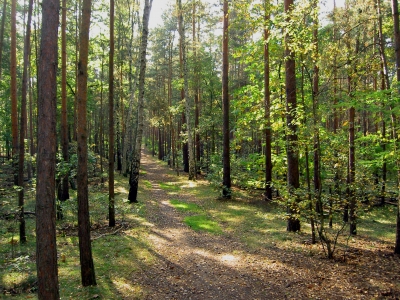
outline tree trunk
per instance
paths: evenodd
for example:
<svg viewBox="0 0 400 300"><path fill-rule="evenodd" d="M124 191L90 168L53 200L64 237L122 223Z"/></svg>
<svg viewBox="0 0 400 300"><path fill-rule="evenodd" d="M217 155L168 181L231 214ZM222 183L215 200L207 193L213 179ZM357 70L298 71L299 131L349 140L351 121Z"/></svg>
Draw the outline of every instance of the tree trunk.
<svg viewBox="0 0 400 300"><path fill-rule="evenodd" d="M6 15L7 0L3 0L2 18L0 32L0 65L1 67L2 65L2 55L3 49L4 35L4 31ZM2 69L0 66L0 80L1 80L2 76Z"/></svg>
<svg viewBox="0 0 400 300"><path fill-rule="evenodd" d="M201 144L199 130L200 100L199 72L195 67L194 74L194 91L195 113L195 142L196 166L195 168L198 175L201 171L200 165L201 157ZM198 63L197 48L199 44L198 36L196 36L196 5L197 5L196 1L193 1L192 25L192 36L193 44L194 62L197 67ZM200 22L198 22L199 30L200 32Z"/></svg>
<svg viewBox="0 0 400 300"><path fill-rule="evenodd" d="M191 122L191 116L192 102L189 96L188 69L186 55L185 29L184 27L183 20L182 5L181 0L178 0L178 8L179 12L178 16L180 41L180 46L182 50L183 76L184 81L185 103L186 129L187 131L188 155L188 167L189 165L188 174L188 180L195 180L196 176L195 169L195 158L193 138L193 131Z"/></svg>
<svg viewBox="0 0 400 300"><path fill-rule="evenodd" d="M140 62L139 79L139 87L138 85L139 93L138 97L137 120L137 131L134 150L132 154L131 171L129 181L130 187L129 191L128 200L132 203L138 203L137 196L139 181L139 175L141 156L141 149L143 132L144 122L144 102L146 63L146 55L148 39L148 26L150 13L153 0L145 0L145 4L143 16L143 20L142 35L141 41L139 58Z"/></svg>
<svg viewBox="0 0 400 300"><path fill-rule="evenodd" d="M87 79L88 75L87 71L89 43L89 33L91 10L91 0L83 0L82 5L82 16L79 43L78 81L77 104L77 137L78 151L77 186L78 210L78 226L79 242L82 286L96 285L95 273L91 247L90 228L89 206L88 195L88 167L87 126Z"/></svg>
<svg viewBox="0 0 400 300"><path fill-rule="evenodd" d="M319 69L318 64L319 60L318 31L319 26L318 17L318 4L315 0L314 5L314 19L313 40L315 47L314 58L316 62L314 66L313 79L313 96L312 94L313 103L312 107L313 111L313 155L314 173L313 175L314 189L316 200L316 212L322 215L323 214L323 210L321 198L321 189L320 166L320 130L319 132L320 121L318 116L319 104Z"/></svg>
<svg viewBox="0 0 400 300"><path fill-rule="evenodd" d="M100 79L101 77L100 90L100 110L99 115L100 119L99 130L99 137L100 135L99 142L99 146L100 164L101 182L103 185L104 181L104 177L103 175L104 171L103 167L104 151L104 126L103 117L104 119L103 110L103 86L104 66L104 50L103 53L101 60L101 72Z"/></svg>
<svg viewBox="0 0 400 300"><path fill-rule="evenodd" d="M127 128L124 139L122 154L123 158L122 163L122 172L124 176L127 176L129 172L129 162L131 158L129 154L132 147L131 142L133 122L132 118L133 114L134 97L136 89L137 83L137 72L135 72L135 76L133 79L133 73L132 69L133 61L133 49L134 27L134 22L135 18L132 18L131 31L131 35L129 45L129 51L128 49L129 55L129 84L130 94L129 105L126 120ZM139 69L139 65L140 63L139 59L136 60L135 69Z"/></svg>
<svg viewBox="0 0 400 300"><path fill-rule="evenodd" d="M115 211L114 188L114 146L115 142L114 135L114 5L114 0L110 0L110 38L109 61L109 120L109 226L114 228L115 224Z"/></svg>
<svg viewBox="0 0 400 300"><path fill-rule="evenodd" d="M222 130L223 140L223 187L222 194L223 198L231 198L231 181L230 170L231 172L230 163L230 139L229 116L229 77L229 57L228 53L229 37L229 21L228 0L224 0L223 5L223 24L222 59L222 95L223 117L223 126Z"/></svg>
<svg viewBox="0 0 400 300"><path fill-rule="evenodd" d="M13 162L14 184L18 186L18 174L17 169L18 167L16 163L17 161L16 156L18 152L18 121L17 88L17 72L16 43L16 0L11 0L12 5L11 8L11 34L10 65L11 69L10 71L11 81L10 85L11 91L11 115L12 137L12 152Z"/></svg>
<svg viewBox="0 0 400 300"><path fill-rule="evenodd" d="M67 79L67 75L66 71L67 65L67 57L66 46L67 42L66 37L66 19L67 5L66 0L62 0L62 22L61 26L62 44L62 49L61 53L62 63L61 73L62 77L61 82L61 121L61 137L62 151L64 163L67 163L69 159L68 148L68 137L67 104L67 87L66 83ZM68 174L63 174L62 182L60 186L61 190L59 199L62 201L69 199L69 178Z"/></svg>
<svg viewBox="0 0 400 300"><path fill-rule="evenodd" d="M392 11L394 27L395 58L396 62L396 74L397 82L400 83L400 34L399 21L398 0L392 0ZM393 251L397 254L400 254L400 186L398 186L398 201L397 218L396 233L395 250ZM399 154L397 153L396 158L397 156L397 161L396 161L398 173L398 177L397 182L399 185L400 181L400 163ZM398 136L396 136L395 141L395 148L398 152L398 147L397 148L398 140ZM397 89L400 95L400 85L399 83Z"/></svg>
<svg viewBox="0 0 400 300"><path fill-rule="evenodd" d="M285 78L286 92L286 116L287 130L288 132L286 137L287 141L287 178L289 193L294 199L288 205L288 213L289 217L287 223L287 231L300 231L300 221L295 214L297 210L297 203L298 199L295 195L295 190L299 188L299 160L298 156L297 143L298 138L297 133L297 112L296 85L295 62L295 53L289 49L289 45L291 38L290 34L287 34L285 38L286 44L285 55L286 59L285 66L286 80ZM285 0L285 12L289 14L292 12L293 0ZM287 20L290 21L290 15Z"/></svg>
<svg viewBox="0 0 400 300"><path fill-rule="evenodd" d="M42 25L38 75L40 79L39 83L38 114L38 140L37 163L36 204L36 217L38 221L36 224L36 256L38 287L38 299L43 300L54 300L59 299L59 288L57 262L56 227L56 213L54 200L55 194L56 139L56 114L57 92L57 65L58 57L57 50L59 15L59 0L43 0L42 5Z"/></svg>
<svg viewBox="0 0 400 300"><path fill-rule="evenodd" d="M272 200L272 147L272 141L271 116L270 113L271 106L270 91L270 76L269 53L269 44L268 42L270 34L270 29L269 31L270 23L270 10L269 1L264 0L264 19L265 25L264 34L264 43L265 41L264 50L264 94L265 116L265 120L266 124L265 133L266 146L265 147L266 178L265 200Z"/></svg>
<svg viewBox="0 0 400 300"><path fill-rule="evenodd" d="M185 172L189 172L189 156L188 143L189 142L185 141L182 144L182 149L183 171ZM184 78L183 71L183 48L181 45L182 41L180 39L179 43L180 43L179 47L180 69L180 77L183 81ZM186 124L187 123L186 118L185 112L182 112L181 117L181 132L183 133L187 131ZM184 87L182 87L180 92L181 96L181 101L185 101L185 91ZM177 26L181 26L179 21ZM178 31L180 31L180 27L178 27Z"/></svg>
<svg viewBox="0 0 400 300"><path fill-rule="evenodd" d="M33 0L29 0L28 15L26 27L26 31L24 49L24 60L22 80L22 94L21 105L20 128L19 155L18 180L18 184L20 188L19 194L20 222L20 242L25 244L26 240L26 235L24 213L24 172L25 150L25 141L27 125L27 105L28 83L28 72L29 58L30 46L31 28L31 24L33 5Z"/></svg>

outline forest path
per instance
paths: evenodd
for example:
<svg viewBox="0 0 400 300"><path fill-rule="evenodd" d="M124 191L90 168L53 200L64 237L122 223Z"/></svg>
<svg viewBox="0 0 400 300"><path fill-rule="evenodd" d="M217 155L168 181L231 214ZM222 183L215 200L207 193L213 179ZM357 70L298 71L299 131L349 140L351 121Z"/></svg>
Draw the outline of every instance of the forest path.
<svg viewBox="0 0 400 300"><path fill-rule="evenodd" d="M141 175L141 184L151 185L146 194L145 202L148 233L148 238L153 256L156 257L154 264L133 273L132 281L143 288L145 299L294 299L370 299L372 295L382 297L382 289L381 276L378 269L376 274L366 274L355 265L340 263L274 247L259 249L250 249L236 237L228 233L218 234L194 231L183 222L184 216L171 205L170 200L174 199L189 203L197 203L189 182L182 179L185 174L178 177L167 167L143 151L141 164L144 175ZM178 191L172 192L161 187L159 183L167 183L180 186ZM214 196L210 195L210 201L217 201ZM208 183L199 181L192 185Z"/></svg>
<svg viewBox="0 0 400 300"><path fill-rule="evenodd" d="M267 262L258 261L256 253L248 253L240 243L226 236L194 231L183 222L183 216L171 205L170 200L175 199L189 203L195 202L194 195L185 192L185 186L180 186L178 193L172 193L160 187L160 182L181 185L180 179L187 174L178 177L169 169L144 152L142 156L141 165L146 174L142 176L140 180L146 180L151 183L150 199L146 201L146 210L147 220L151 223L149 237L158 260L152 269L146 271L141 280L141 284L146 286L148 299L266 299L266 295L278 295L271 290L279 291L279 287L262 279L266 272L263 265Z"/></svg>

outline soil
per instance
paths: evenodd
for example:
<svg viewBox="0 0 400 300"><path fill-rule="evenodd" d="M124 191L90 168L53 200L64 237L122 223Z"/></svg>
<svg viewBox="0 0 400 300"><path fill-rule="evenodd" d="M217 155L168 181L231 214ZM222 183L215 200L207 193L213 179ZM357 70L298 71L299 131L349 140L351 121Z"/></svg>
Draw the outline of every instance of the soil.
<svg viewBox="0 0 400 300"><path fill-rule="evenodd" d="M204 232L196 232L183 223L182 218L169 201L171 196L159 187L159 182L178 182L177 177L166 167L161 166L148 153L142 153L142 167L147 173L140 179L150 181L152 185L150 201L146 202L149 236L157 260L151 267L132 273L132 281L145 289L145 299L299 299L400 299L400 257L391 254L392 250L387 247L379 248L375 251L361 250L348 252L349 258L346 262L325 259L321 256L311 256L303 252L296 252L275 247L251 249L236 237L229 235L215 235ZM195 197L181 192L176 198L186 201L195 201Z"/></svg>

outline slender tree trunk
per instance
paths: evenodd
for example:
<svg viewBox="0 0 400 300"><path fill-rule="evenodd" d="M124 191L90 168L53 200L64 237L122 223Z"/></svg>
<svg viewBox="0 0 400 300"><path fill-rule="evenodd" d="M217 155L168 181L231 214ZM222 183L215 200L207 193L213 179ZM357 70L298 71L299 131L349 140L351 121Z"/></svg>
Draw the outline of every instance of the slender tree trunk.
<svg viewBox="0 0 400 300"><path fill-rule="evenodd" d="M3 0L2 18L0 32L0 65L1 67L2 65L2 55L3 51L4 33L5 24L6 14L7 0ZM2 68L0 67L0 81L2 78Z"/></svg>
<svg viewBox="0 0 400 300"><path fill-rule="evenodd" d="M128 199L131 203L138 203L137 197L139 180L139 175L141 156L141 151L142 141L144 122L144 102L146 63L146 55L148 39L148 33L149 31L148 26L150 13L153 0L145 0L145 4L143 16L143 20L142 35L141 41L139 58L140 62L139 79L139 87L138 85L139 93L138 97L137 120L137 131L135 143L134 152L132 153L131 170L129 182L130 186L129 192Z"/></svg>
<svg viewBox="0 0 400 300"><path fill-rule="evenodd" d="M87 79L88 75L87 71L88 61L89 39L89 32L91 12L91 0L82 0L82 18L80 31L79 46L78 79L77 106L77 133L78 155L77 182L78 214L78 228L82 286L96 285L95 272L92 254L90 232L89 202L88 199L88 161L87 130Z"/></svg>
<svg viewBox="0 0 400 300"><path fill-rule="evenodd" d="M121 172L119 172L121 175L122 167L122 156L121 143L123 124L123 118L124 114L123 107L124 109L123 102L123 71L122 66L123 68L123 61L121 57L120 74L120 82L119 80L120 88L120 95L119 100L121 101L117 101L116 109L117 113L116 129L117 149L117 170ZM123 50L124 49L120 49L121 54Z"/></svg>
<svg viewBox="0 0 400 300"><path fill-rule="evenodd" d="M333 111L333 132L336 136L339 125L339 121L337 109L338 98L337 93L338 88L337 87L338 83L337 74L337 56L335 53L334 57L333 84L333 106L334 104ZM334 181L334 193L339 196L339 175L338 168L335 168ZM333 36L334 40L337 40L336 15L336 1L334 0L333 23ZM332 196L329 200L329 227L332 228L333 226L333 201ZM334 150L334 157L337 162L338 156L337 150Z"/></svg>
<svg viewBox="0 0 400 300"><path fill-rule="evenodd" d="M115 7L114 0L110 0L110 38L109 61L109 227L115 227L115 210L114 187L114 146L115 142L114 135L114 5Z"/></svg>
<svg viewBox="0 0 400 300"><path fill-rule="evenodd" d="M392 0L392 11L394 27L395 58L396 62L396 74L397 82L400 83L400 34L399 19L398 0ZM394 252L397 254L400 254L400 161L398 153L398 146L397 148L398 140L398 136L395 137L395 148L397 151L397 162L396 160L398 176L397 180L398 186L398 201L397 216L396 235L395 248ZM400 95L400 84L398 84L397 90Z"/></svg>
<svg viewBox="0 0 400 300"><path fill-rule="evenodd" d="M185 141L182 144L182 149L183 171L185 172L189 172L189 156L188 143L189 142ZM180 42L179 47L180 69L180 77L183 81L184 78L183 71L183 47L181 46L182 42L180 39L179 44ZM181 132L183 133L187 132L186 123L187 123L186 118L185 112L182 112L181 117ZM181 101L185 101L185 92L184 85L181 89L180 93L181 97ZM180 33L180 28L181 24L182 23L178 22L178 30ZM179 14L181 14L180 11Z"/></svg>
<svg viewBox="0 0 400 300"><path fill-rule="evenodd" d="M75 85L74 109L74 114L73 135L73 141L77 141L77 126L78 121L77 118L78 96L78 91L77 93L78 87L78 83L79 53L79 49L80 45L79 40L79 34L81 18L81 0L76 0L75 3L75 55L76 53L75 60L75 72L76 76Z"/></svg>
<svg viewBox="0 0 400 300"><path fill-rule="evenodd" d="M122 153L123 157L122 164L122 171L124 176L127 176L129 172L129 162L131 158L129 154L132 151L128 151L132 148L131 142L133 122L132 117L133 117L133 113L134 97L136 89L137 83L137 72L135 72L135 76L133 76L133 72L132 68L133 64L133 45L135 18L132 18L131 30L131 34L128 52L129 52L129 82L130 94L129 105L127 113L126 121L127 127L125 134ZM137 58L135 65L135 70L139 69L140 62Z"/></svg>
<svg viewBox="0 0 400 300"><path fill-rule="evenodd" d="M296 198L288 204L288 213L289 217L287 223L287 231L300 231L300 220L295 215L297 208L297 196L295 196L295 190L299 188L299 162L297 144L298 139L297 132L297 113L296 84L295 61L295 55L293 51L289 49L289 45L291 37L288 33L285 38L286 42L285 57L286 57L285 68L286 77L285 81L286 89L286 107L287 139L287 177L289 194ZM285 12L289 14L291 13L293 5L293 0L285 0Z"/></svg>
<svg viewBox="0 0 400 300"><path fill-rule="evenodd" d="M24 50L24 63L23 67L22 88L21 110L20 123L20 130L19 153L18 182L20 188L19 192L20 224L20 243L26 243L26 234L24 214L24 172L25 150L25 140L27 125L27 105L28 83L28 74L29 56L30 48L31 26L31 22L33 6L33 0L29 0L28 17L26 26L26 30Z"/></svg>
<svg viewBox="0 0 400 300"><path fill-rule="evenodd" d="M62 0L62 21L61 26L62 46L61 57L62 61L61 74L62 77L61 82L61 131L61 139L63 159L66 164L69 160L68 149L68 136L67 103L67 79L66 75L67 61L67 57L66 46L67 42L66 37L66 19L67 5L66 0ZM60 200L63 201L69 199L69 178L68 174L65 174L62 179L61 187Z"/></svg>
<svg viewBox="0 0 400 300"><path fill-rule="evenodd" d="M355 108L353 105L349 110L349 155L348 170L349 206L350 235L356 235L357 231L356 220L356 200L354 182L355 184L355 120ZM348 80L349 97L352 98L354 97L354 93L356 89L356 83L352 79L350 74ZM355 55L359 50L359 42L357 38L356 43ZM357 74L357 69L354 67L354 74ZM350 47L348 46L348 47L350 51Z"/></svg>
<svg viewBox="0 0 400 300"><path fill-rule="evenodd" d="M36 219L41 221L36 222L36 258L38 285L38 299L43 300L54 300L59 299L59 289L57 259L56 230L56 213L54 201L55 195L56 138L56 114L57 92L57 65L58 57L57 50L59 15L59 0L43 0L42 5L42 21L41 38L38 75L40 79L39 83L38 114L38 140L37 163L36 204Z"/></svg>
<svg viewBox="0 0 400 300"><path fill-rule="evenodd" d="M316 211L321 214L323 214L323 210L321 198L321 191L320 168L320 140L319 136L320 134L319 130L320 122L318 117L319 103L319 69L318 65L319 59L318 30L319 26L318 17L318 4L316 0L314 3L314 21L313 38L315 47L314 58L317 63L314 66L313 79L313 125L314 129L313 138L314 142L313 149L313 153L314 175L313 173L314 190L316 198Z"/></svg>
<svg viewBox="0 0 400 300"><path fill-rule="evenodd" d="M222 62L222 95L223 117L223 126L222 130L223 140L223 187L222 194L224 198L231 198L231 181L230 170L231 172L230 163L230 143L229 108L229 54L228 50L229 40L229 21L228 0L224 0L223 5L223 12L224 16L223 21L223 31L222 54L223 55Z"/></svg>
<svg viewBox="0 0 400 300"><path fill-rule="evenodd" d="M196 171L199 175L201 171L200 167L201 153L201 144L199 130L200 100L199 74L197 68L195 68L194 73L194 91L195 113L195 141L196 167ZM198 66L198 60L197 49L199 41L196 34L196 17L197 19L196 12L197 4L196 0L193 1L192 25L192 35L193 45L194 63ZM200 22L198 22L199 28L200 26Z"/></svg>
<svg viewBox="0 0 400 300"><path fill-rule="evenodd" d="M178 0L178 5L179 13L178 18L179 26L180 42L182 50L183 74L184 83L185 99L185 106L186 126L187 130L188 150L189 169L188 176L189 180L195 180L196 176L195 167L195 156L193 138L193 133L191 117L192 102L189 96L188 70L186 55L185 28L183 22L182 5L181 0Z"/></svg>
<svg viewBox="0 0 400 300"><path fill-rule="evenodd" d="M18 152L18 121L17 90L17 73L16 44L16 0L11 0L11 49L10 62L11 68L10 72L11 80L10 89L11 87L11 114L12 136L12 152L14 172L14 184L18 186L18 182L17 161L16 156Z"/></svg>
<svg viewBox="0 0 400 300"><path fill-rule="evenodd" d="M102 185L104 182L104 177L103 175L104 171L103 167L104 151L104 132L103 111L103 86L104 66L104 50L103 52L101 64L101 73L100 94L100 111L99 116L100 114L99 136L100 134L99 143L100 164L101 181Z"/></svg>
<svg viewBox="0 0 400 300"><path fill-rule="evenodd" d="M272 200L272 144L272 139L271 118L270 111L271 107L270 86L270 75L269 52L269 44L268 42L270 34L270 29L269 31L270 23L270 11L269 0L264 0L264 20L265 24L264 35L264 92L265 117L266 125L265 133L266 147L265 145L266 173L266 178L265 200Z"/></svg>

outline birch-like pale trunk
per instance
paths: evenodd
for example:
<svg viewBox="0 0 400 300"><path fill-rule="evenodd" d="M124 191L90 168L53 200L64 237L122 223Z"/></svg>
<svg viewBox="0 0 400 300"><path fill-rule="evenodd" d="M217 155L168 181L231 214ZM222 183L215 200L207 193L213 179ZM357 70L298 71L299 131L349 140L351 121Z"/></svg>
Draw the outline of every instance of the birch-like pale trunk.
<svg viewBox="0 0 400 300"><path fill-rule="evenodd" d="M142 36L140 48L140 55L139 59L140 61L139 80L138 84L139 84L138 106L137 111L137 131L134 150L132 155L130 176L129 180L130 188L129 192L128 199L131 203L138 203L137 196L139 180L139 175L141 156L141 150L142 140L144 125L144 86L145 82L146 62L146 55L148 39L148 26L150 13L153 0L146 0L144 9L143 18Z"/></svg>

